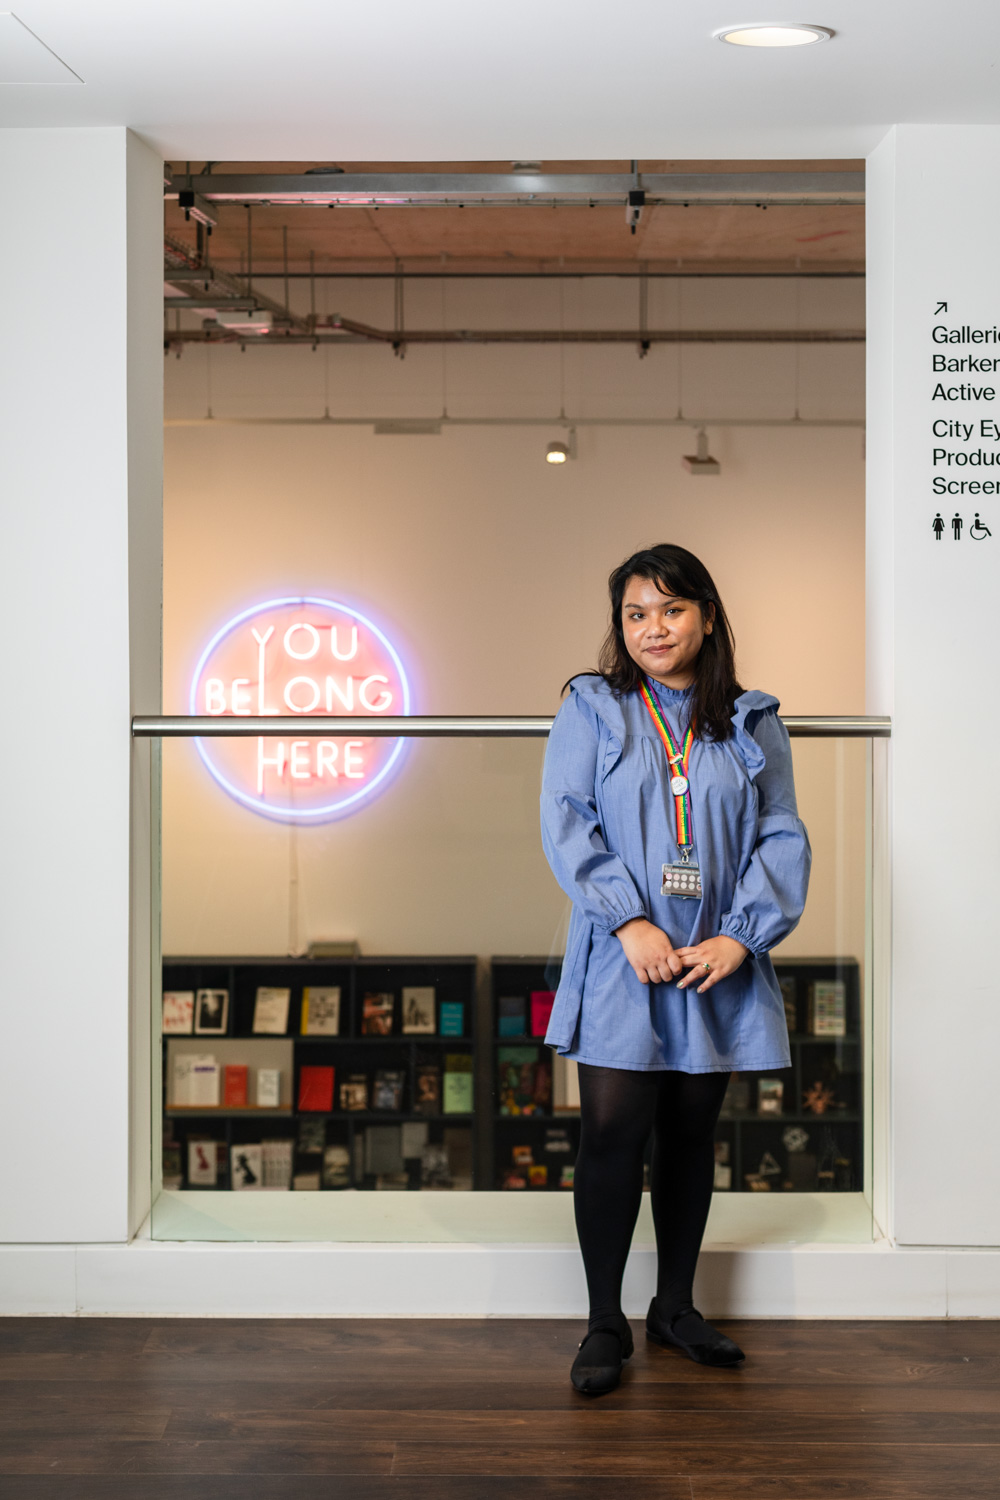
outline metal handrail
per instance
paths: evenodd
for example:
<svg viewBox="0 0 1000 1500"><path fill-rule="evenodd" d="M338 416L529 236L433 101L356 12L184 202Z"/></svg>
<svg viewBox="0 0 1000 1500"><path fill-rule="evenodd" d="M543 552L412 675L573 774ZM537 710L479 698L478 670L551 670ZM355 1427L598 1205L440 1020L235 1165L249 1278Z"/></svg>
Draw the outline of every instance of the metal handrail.
<svg viewBox="0 0 1000 1500"><path fill-rule="evenodd" d="M371 716L158 716L134 716L131 727L133 738L153 738L282 736L293 734L297 738L314 738L318 736L379 738L386 737L450 738L547 737L554 721L551 716ZM781 716L790 737L833 738L888 738L891 734L891 719L886 716Z"/></svg>

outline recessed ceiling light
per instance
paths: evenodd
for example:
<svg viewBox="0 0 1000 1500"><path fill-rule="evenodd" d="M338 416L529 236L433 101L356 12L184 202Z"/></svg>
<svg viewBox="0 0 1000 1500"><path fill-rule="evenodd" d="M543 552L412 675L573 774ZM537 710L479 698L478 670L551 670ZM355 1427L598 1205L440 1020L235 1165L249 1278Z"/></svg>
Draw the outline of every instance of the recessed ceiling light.
<svg viewBox="0 0 1000 1500"><path fill-rule="evenodd" d="M715 39L738 46L759 47L793 47L828 41L835 34L832 30L822 26L800 23L786 24L762 23L750 25L726 27L713 33Z"/></svg>

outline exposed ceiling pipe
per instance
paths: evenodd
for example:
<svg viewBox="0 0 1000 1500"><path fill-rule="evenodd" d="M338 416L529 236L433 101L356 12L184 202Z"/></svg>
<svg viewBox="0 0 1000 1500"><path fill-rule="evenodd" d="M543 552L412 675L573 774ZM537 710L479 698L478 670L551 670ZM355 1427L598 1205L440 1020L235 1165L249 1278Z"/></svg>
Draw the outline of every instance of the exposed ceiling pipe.
<svg viewBox="0 0 1000 1500"><path fill-rule="evenodd" d="M405 330L406 345L475 344L634 344L641 341L637 330L580 329L576 330L473 330ZM681 329L647 329L642 332L641 342L651 344L856 344L865 343L865 332L857 329ZM253 336L253 345L329 344L384 343L393 347L400 339L392 330L379 328L347 318L335 318L304 334L278 331ZM169 330L165 335L166 344L209 343L241 341L239 335L209 326L201 329Z"/></svg>
<svg viewBox="0 0 1000 1500"><path fill-rule="evenodd" d="M865 418L803 418L798 416L770 418L730 416L722 417L568 417L563 414L551 417L485 416L457 417L446 415L428 418L361 416L333 416L326 413L320 416L217 416L164 418L164 427L214 427L231 425L348 427L367 426L401 435L430 435L448 427L531 427L564 429L580 427L628 428L633 427L698 429L706 427L745 428L795 428L865 429Z"/></svg>

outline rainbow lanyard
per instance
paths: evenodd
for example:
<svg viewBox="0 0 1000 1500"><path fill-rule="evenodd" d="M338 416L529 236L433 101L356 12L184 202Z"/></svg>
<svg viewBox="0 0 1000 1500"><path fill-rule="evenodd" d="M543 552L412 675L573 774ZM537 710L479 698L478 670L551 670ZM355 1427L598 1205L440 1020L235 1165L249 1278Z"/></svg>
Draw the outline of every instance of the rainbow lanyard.
<svg viewBox="0 0 1000 1500"><path fill-rule="evenodd" d="M640 683L640 693L653 721L663 745L671 770L670 789L675 801L677 840L678 848L686 854L693 846L691 805L688 769L691 751L694 739L694 727L693 722L688 728L682 747L678 746L659 704L643 679Z"/></svg>

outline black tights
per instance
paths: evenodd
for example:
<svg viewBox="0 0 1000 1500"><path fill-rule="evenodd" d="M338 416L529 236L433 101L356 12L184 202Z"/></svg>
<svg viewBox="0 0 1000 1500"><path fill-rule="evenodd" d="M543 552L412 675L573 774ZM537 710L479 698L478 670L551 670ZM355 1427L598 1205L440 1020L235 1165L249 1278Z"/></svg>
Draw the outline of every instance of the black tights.
<svg viewBox="0 0 1000 1500"><path fill-rule="evenodd" d="M580 1064L581 1135L574 1180L575 1217L588 1283L591 1327L620 1317L622 1279L642 1196L644 1147L652 1130L653 1138L650 1187L658 1257L657 1308L667 1318L693 1302L692 1283L711 1200L714 1174L713 1134L730 1075L726 1073L689 1074L676 1071L633 1071Z"/></svg>

